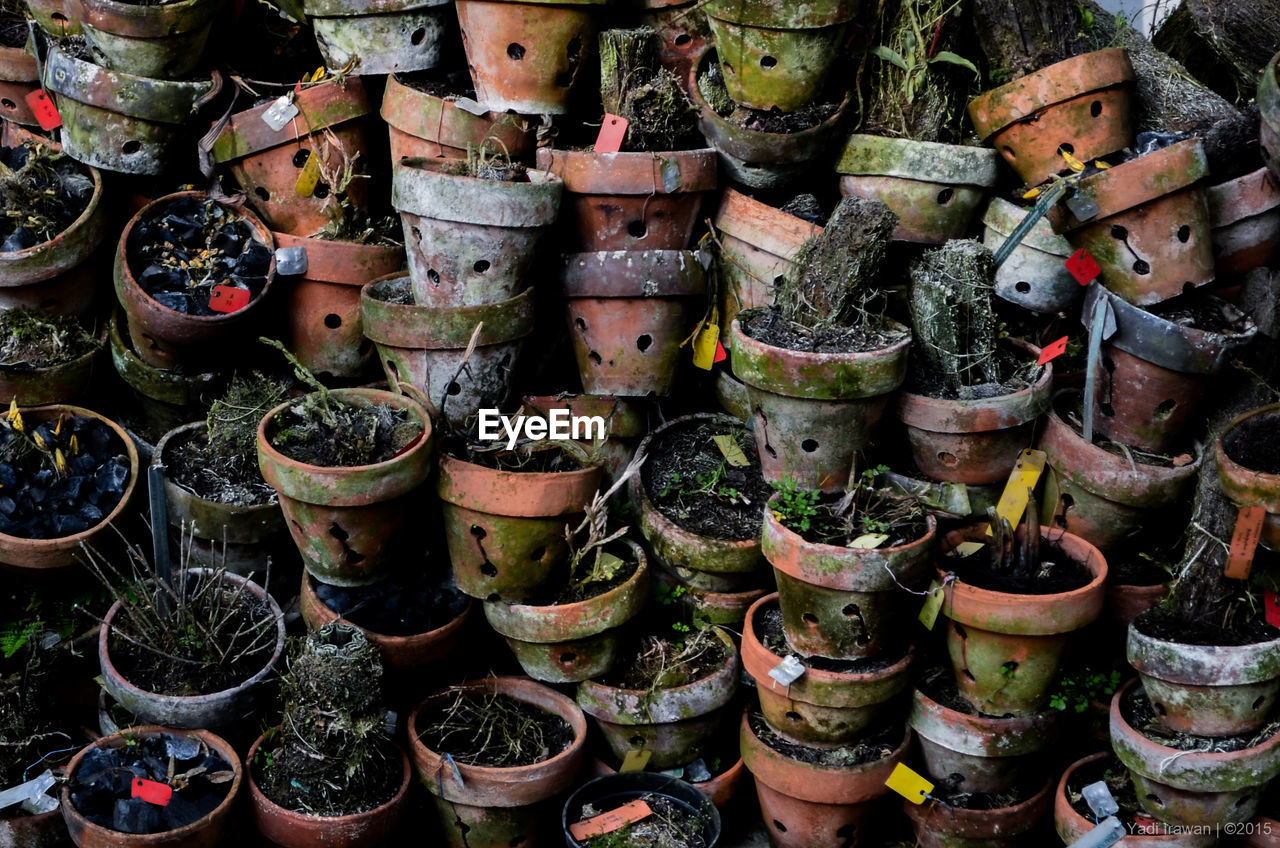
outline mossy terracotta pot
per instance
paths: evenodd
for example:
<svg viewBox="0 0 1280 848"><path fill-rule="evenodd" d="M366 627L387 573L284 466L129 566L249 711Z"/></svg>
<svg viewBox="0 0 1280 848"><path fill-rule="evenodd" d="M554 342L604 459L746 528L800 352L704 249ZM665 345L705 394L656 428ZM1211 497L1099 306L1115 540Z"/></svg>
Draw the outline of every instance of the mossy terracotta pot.
<svg viewBox="0 0 1280 848"><path fill-rule="evenodd" d="M84 37L98 63L106 68L142 77L158 79L177 79L187 77L200 65L214 19L225 5L224 0L182 0L162 5L144 5L108 0L72 0L77 4Z"/></svg>
<svg viewBox="0 0 1280 848"><path fill-rule="evenodd" d="M641 402L607 395L567 394L557 395L525 396L522 400L525 415L531 414L548 420L550 428L552 418L569 420L563 416L598 417L604 420L604 438L602 442L593 434L581 434L590 438L574 439L589 454L593 454L602 471L602 483L611 484L625 469L635 454L636 448L647 432L648 424L645 410Z"/></svg>
<svg viewBox="0 0 1280 848"><path fill-rule="evenodd" d="M686 571L678 575L660 564L655 564L653 575L654 600L660 604L675 596L688 617L696 617L709 623L738 630L742 627L748 610L757 600L777 589L768 575L760 576L751 575L733 580L732 585L713 588L697 585L689 579L691 574L705 577L707 573Z"/></svg>
<svg viewBox="0 0 1280 848"><path fill-rule="evenodd" d="M315 35L316 43L327 67L333 71L351 66L350 73L360 75L381 75L430 69L440 64L453 23L453 11L447 0L315 0L305 0L303 6Z"/></svg>
<svg viewBox="0 0 1280 848"><path fill-rule="evenodd" d="M532 152L534 138L531 124L520 116L512 113L488 112L477 115L461 107L456 98L435 96L419 90L392 74L387 79L380 112L388 127L392 163L411 158L442 158L467 159L468 149L479 150L487 146L493 151L505 151L513 161L525 161Z"/></svg>
<svg viewBox="0 0 1280 848"><path fill-rule="evenodd" d="M1217 279L1225 279L1243 274L1257 267L1269 264L1277 254L1280 237L1280 179L1264 167L1242 176L1207 188L1206 193L1212 230L1211 237Z"/></svg>
<svg viewBox="0 0 1280 848"><path fill-rule="evenodd" d="M1135 128L1134 113L1136 74L1124 48L1111 48L1066 59L983 94L971 101L967 110L979 135L1000 153L1027 185L1036 185L1067 168L1061 149L1086 162L1121 150L1133 144Z"/></svg>
<svg viewBox="0 0 1280 848"><path fill-rule="evenodd" d="M1116 629L1127 633L1130 623L1137 615L1161 603L1170 594L1170 584L1166 581L1146 585L1117 583L1109 579L1103 617Z"/></svg>
<svg viewBox="0 0 1280 848"><path fill-rule="evenodd" d="M1042 217L995 271L995 293L1003 299L1038 313L1054 313L1069 309L1081 296L1082 288L1063 264L1074 251L1069 242L1054 232L1048 220ZM996 252L1029 211L994 195L990 200L983 218L984 229L983 244Z"/></svg>
<svg viewBox="0 0 1280 848"><path fill-rule="evenodd" d="M697 64L701 55L706 51L710 37L710 30L703 11L696 3L683 0L640 0L637 21L640 26L649 26L655 29L658 41L657 52L657 64L671 72L679 83L691 94L688 82L690 73Z"/></svg>
<svg viewBox="0 0 1280 848"><path fill-rule="evenodd" d="M0 118L6 121L37 128L38 122L25 98L40 87L40 75L34 55L28 54L23 47L0 47Z"/></svg>
<svg viewBox="0 0 1280 848"><path fill-rule="evenodd" d="M403 395L372 389L343 389L330 391L332 401L360 406L387 404L408 414L408 419L423 427L420 436L395 457L365 466L317 466L288 457L273 445L279 429L278 417L297 401L288 401L268 412L258 427L258 459L265 481L277 491L282 512L308 572L322 582L340 586L366 586L383 579L403 556L422 550L414 515L419 505L419 490L430 472L432 452L432 426L425 409Z"/></svg>
<svg viewBox="0 0 1280 848"><path fill-rule="evenodd" d="M103 327L93 348L72 360L54 365L34 368L22 364L0 365L0 403L6 398L15 399L20 406L35 406L68 402L83 394L92 385L95 374L101 376L105 366L106 327Z"/></svg>
<svg viewBox="0 0 1280 848"><path fill-rule="evenodd" d="M999 174L999 155L990 149L860 134L854 134L847 142L837 165L841 194L881 200L899 217L892 237L898 241L928 244L941 244L950 239L964 236L988 191L996 185Z"/></svg>
<svg viewBox="0 0 1280 848"><path fill-rule="evenodd" d="M1260 135L1260 152L1264 161L1275 176L1280 177L1280 81L1277 77L1280 53L1263 69L1255 98L1261 114Z"/></svg>
<svg viewBox="0 0 1280 848"><path fill-rule="evenodd" d="M1214 446L1220 484L1224 493L1239 507L1262 506L1266 510L1261 541L1267 548L1280 551L1280 474L1252 469L1235 458L1238 454L1233 433L1244 421L1280 424L1280 405L1272 405L1247 412L1230 422L1222 431Z"/></svg>
<svg viewBox="0 0 1280 848"><path fill-rule="evenodd" d="M734 375L747 386L756 443L765 479L773 484L788 479L798 488L835 492L844 488L857 453L868 443L892 393L905 379L911 335L907 329L889 319L886 330L901 332L902 338L881 350L853 353L812 353L788 350L759 341L743 332L741 324L760 310L746 310L731 323L731 362Z"/></svg>
<svg viewBox="0 0 1280 848"><path fill-rule="evenodd" d="M936 554L936 520L930 515L924 516L925 533L895 547L869 549L811 542L778 520L779 495L772 497L765 509L762 553L773 567L777 583L786 639L791 648L802 655L844 660L877 657L902 642L901 623L919 603L919 598L909 593L920 593L929 582Z"/></svg>
<svg viewBox="0 0 1280 848"><path fill-rule="evenodd" d="M82 34L81 22L79 18L80 8L77 0L27 0L26 5L27 10L44 32L54 38L66 38Z"/></svg>
<svg viewBox="0 0 1280 848"><path fill-rule="evenodd" d="M545 588L556 569L564 564L568 555L564 529L576 527L601 480L597 466L552 472L504 470L466 461L446 454L440 458L437 491L440 498L454 576L459 589L470 596L489 601L525 601Z"/></svg>
<svg viewBox="0 0 1280 848"><path fill-rule="evenodd" d="M133 405L135 423L152 442L158 441L165 433L183 424L205 416L211 404L225 384L225 375L210 371L193 373L157 368L144 361L137 353L128 334L123 316L117 311L112 314L108 327L108 341L112 364Z"/></svg>
<svg viewBox="0 0 1280 848"><path fill-rule="evenodd" d="M1024 843L1027 836L1037 828L1048 816L1052 805L1054 783L1051 777L1045 779L1042 788L1029 798L1011 806L992 809L969 809L958 807L950 807L928 800L919 805L904 800L902 808L911 821L920 848L1013 848Z"/></svg>

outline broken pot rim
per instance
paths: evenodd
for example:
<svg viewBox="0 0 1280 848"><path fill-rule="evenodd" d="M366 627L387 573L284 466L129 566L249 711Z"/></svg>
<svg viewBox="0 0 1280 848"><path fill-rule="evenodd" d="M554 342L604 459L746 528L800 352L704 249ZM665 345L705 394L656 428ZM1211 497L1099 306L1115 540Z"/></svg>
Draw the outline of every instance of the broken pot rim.
<svg viewBox="0 0 1280 848"><path fill-rule="evenodd" d="M0 252L0 286L5 288L43 281L70 270L88 260L92 253L105 238L107 229L106 210L102 203L103 181L100 170L88 164L76 162L78 166L86 170L93 183L94 189L87 206L75 220L49 240L18 251ZM60 153L61 146L51 143L45 146Z"/></svg>
<svg viewBox="0 0 1280 848"><path fill-rule="evenodd" d="M1271 514L1280 513L1280 474L1253 470L1235 461L1227 452L1223 444L1224 437L1248 419L1258 416L1280 417L1280 404L1271 404L1244 412L1224 426L1214 444L1214 454L1218 467L1220 484L1228 496L1238 504L1263 506Z"/></svg>
<svg viewBox="0 0 1280 848"><path fill-rule="evenodd" d="M456 100L420 91L399 79L401 71L388 76L379 116L393 129L433 143L454 147L460 146L451 142L461 139L443 138L450 123L456 121L478 128L488 126L484 141L492 139L503 141L510 155L517 156L524 150L517 150L511 141L520 140L526 148L531 132L519 126L528 123L524 117L512 112L487 112L483 115L476 115L458 106Z"/></svg>
<svg viewBox="0 0 1280 848"><path fill-rule="evenodd" d="M989 189L998 184L1000 155L994 148L949 144L859 133L853 133L846 142L836 166L837 174L857 176L886 176L918 181ZM893 165L883 164L882 159L887 153L900 161Z"/></svg>
<svg viewBox="0 0 1280 848"><path fill-rule="evenodd" d="M231 163L283 145L299 143L302 139L339 125L371 114L372 108L359 75L342 79L330 78L318 83L305 86L291 100L300 113L278 131L272 129L263 118L263 114L275 104L275 99L232 114L223 130L214 141L211 151L214 161L220 164ZM298 121L303 121L305 132L299 129Z"/></svg>
<svg viewBox="0 0 1280 848"><path fill-rule="evenodd" d="M478 324L484 325L474 340L478 348L518 341L533 333L535 319L534 288L530 287L506 300L469 306L435 307L390 302L385 296L392 288L402 284L408 288L411 277L408 271L398 271L367 283L361 288L360 305L364 336L376 344L414 350L463 350L468 347Z"/></svg>
<svg viewBox="0 0 1280 848"><path fill-rule="evenodd" d="M167 473L164 476L166 494L171 504L175 502L192 501L208 504L233 516L248 518L256 517L265 522L274 518L271 522L283 530L283 522L279 515L279 504L277 499L268 503L243 506L228 504L206 498L182 486ZM189 436L193 439L197 438L201 432L207 433L207 420L201 420L182 424L165 432L153 448L153 464L165 466L165 453L175 443L185 440ZM175 516L170 515L171 527Z"/></svg>
<svg viewBox="0 0 1280 848"><path fill-rule="evenodd" d="M396 212L430 219L482 226L514 228L541 228L550 226L556 221L566 184L559 174L531 168L526 170L527 181L495 180L447 172L465 164L465 160L437 157L408 157L392 163L391 203Z"/></svg>
<svg viewBox="0 0 1280 848"><path fill-rule="evenodd" d="M1022 221L1025 213L1031 211L994 194L990 199L981 222L992 232L1000 236L1002 243ZM1064 236L1055 233L1047 217L1042 217L1014 249L1015 252L1025 247L1064 259L1072 254L1074 250Z"/></svg>
<svg viewBox="0 0 1280 848"><path fill-rule="evenodd" d="M300 247L308 253L308 270L295 279L346 286L362 287L370 282L370 273L375 280L393 274L401 268L404 262L405 250L403 245L366 244L357 242L293 235L272 230L272 236L277 249ZM369 274L361 271L361 261L373 268ZM355 278L343 278L342 271L353 273ZM314 262L312 256L320 256L324 260L320 263ZM322 270L323 276L316 276L318 264Z"/></svg>
<svg viewBox="0 0 1280 848"><path fill-rule="evenodd" d="M562 254L561 282L565 298L638 298L689 297L703 295L706 290L706 272L699 260L700 252L692 250L613 250Z"/></svg>
<svg viewBox="0 0 1280 848"><path fill-rule="evenodd" d="M1209 173L1209 165L1201 140L1195 136L1086 176L1076 186L1076 195L1093 201L1100 211L1086 220L1079 220L1063 201L1051 209L1052 221L1056 230L1066 232L1102 223L1113 217L1182 191L1190 190L1203 191L1199 184Z"/></svg>
<svg viewBox="0 0 1280 848"><path fill-rule="evenodd" d="M1200 645L1159 638L1142 632L1137 622L1147 614L1143 612L1130 622L1127 632L1126 659L1140 675L1149 676L1168 683L1200 687L1224 687L1263 683L1280 677L1280 635L1265 641L1233 646Z"/></svg>
<svg viewBox="0 0 1280 848"><path fill-rule="evenodd" d="M1206 187L1206 195L1212 228L1218 229L1280 208L1280 179L1265 166L1230 180Z"/></svg>
<svg viewBox="0 0 1280 848"><path fill-rule="evenodd" d="M934 700L917 685L913 690L907 722L917 735L949 750L974 757L1001 758L1035 754L1049 746L1051 735L1060 729L1061 712L1051 709L1026 715L991 716L977 712L967 713L954 709ZM949 675L949 669L935 669Z"/></svg>
<svg viewBox="0 0 1280 848"><path fill-rule="evenodd" d="M896 407L898 418L908 427L931 432L966 434L986 433L1014 428L1039 419L1051 406L1053 365L1048 362L1038 366L1040 371L1032 384L1016 391L992 397L971 400L933 397L903 389L898 392ZM1040 349L1020 339L1010 338L1005 343L1018 349L1030 358L1039 359Z"/></svg>
<svg viewBox="0 0 1280 848"><path fill-rule="evenodd" d="M584 466L564 471L513 471L493 468L456 457L446 451L440 454L438 465L437 493L444 503L487 514L519 518L549 518L580 514L598 488L602 469L598 466Z"/></svg>
<svg viewBox="0 0 1280 848"><path fill-rule="evenodd" d="M544 148L537 149L537 170L563 179L565 193L612 196L617 195L646 195L708 192L717 189L718 155L712 146L685 150L600 153L588 150ZM669 191L661 174L662 163L674 161L679 169L679 186Z"/></svg>
<svg viewBox="0 0 1280 848"><path fill-rule="evenodd" d="M743 242L756 249L788 261L793 261L805 241L821 234L824 228L762 202L727 186L722 193L713 224L722 234Z"/></svg>

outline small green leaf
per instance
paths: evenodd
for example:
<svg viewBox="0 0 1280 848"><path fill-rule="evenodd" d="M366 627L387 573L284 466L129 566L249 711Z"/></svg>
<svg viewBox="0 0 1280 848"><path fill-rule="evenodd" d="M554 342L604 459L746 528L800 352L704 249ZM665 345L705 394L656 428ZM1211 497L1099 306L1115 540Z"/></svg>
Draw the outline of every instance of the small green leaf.
<svg viewBox="0 0 1280 848"><path fill-rule="evenodd" d="M950 51L939 51L933 58L929 60L931 64L939 62L943 62L960 66L970 70L973 74L978 75L978 68L969 60Z"/></svg>
<svg viewBox="0 0 1280 848"><path fill-rule="evenodd" d="M892 49L881 44L872 50L872 54L884 61L886 61L907 72L908 67L902 56Z"/></svg>

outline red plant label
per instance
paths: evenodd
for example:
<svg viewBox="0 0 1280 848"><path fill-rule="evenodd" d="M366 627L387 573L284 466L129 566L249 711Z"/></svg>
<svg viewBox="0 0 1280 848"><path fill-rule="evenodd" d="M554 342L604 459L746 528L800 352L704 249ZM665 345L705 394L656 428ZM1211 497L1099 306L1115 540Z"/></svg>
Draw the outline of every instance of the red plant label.
<svg viewBox="0 0 1280 848"><path fill-rule="evenodd" d="M1267 589L1264 594L1264 612L1267 623L1275 627L1280 627L1280 599L1273 590Z"/></svg>
<svg viewBox="0 0 1280 848"><path fill-rule="evenodd" d="M1240 509L1232 538L1228 557L1224 570L1225 577L1242 580L1248 578L1257 547L1261 536L1266 510L1264 506L1251 506Z"/></svg>
<svg viewBox="0 0 1280 848"><path fill-rule="evenodd" d="M1044 365L1064 353L1067 347L1069 336L1064 336L1059 339L1043 347L1040 354L1037 364Z"/></svg>
<svg viewBox="0 0 1280 848"><path fill-rule="evenodd" d="M592 152L599 153L615 153L620 151L621 147L629 126L629 122L626 118L611 114L606 114Z"/></svg>
<svg viewBox="0 0 1280 848"><path fill-rule="evenodd" d="M618 830L627 825L643 819L652 814L652 810L646 802L641 799L637 799L622 806L594 817L570 825L570 833L575 840L581 841Z"/></svg>
<svg viewBox="0 0 1280 848"><path fill-rule="evenodd" d="M727 357L727 353L722 343L717 338L716 349L714 356L714 362L717 363L724 361Z"/></svg>
<svg viewBox="0 0 1280 848"><path fill-rule="evenodd" d="M1101 268L1094 258L1085 249L1081 248L1071 255L1064 263L1066 268L1070 272L1080 285L1087 285L1093 280L1097 278L1101 272Z"/></svg>
<svg viewBox="0 0 1280 848"><path fill-rule="evenodd" d="M148 803L160 806L167 806L171 798L173 790L168 784L136 777L132 780L131 789L131 797L140 799Z"/></svg>
<svg viewBox="0 0 1280 848"><path fill-rule="evenodd" d="M233 313L247 306L251 298L251 293L247 290L219 284L212 289L210 300L208 305L211 310L224 313Z"/></svg>
<svg viewBox="0 0 1280 848"><path fill-rule="evenodd" d="M37 89L25 95L25 100L42 130L49 131L62 126L62 120L54 102L43 89Z"/></svg>

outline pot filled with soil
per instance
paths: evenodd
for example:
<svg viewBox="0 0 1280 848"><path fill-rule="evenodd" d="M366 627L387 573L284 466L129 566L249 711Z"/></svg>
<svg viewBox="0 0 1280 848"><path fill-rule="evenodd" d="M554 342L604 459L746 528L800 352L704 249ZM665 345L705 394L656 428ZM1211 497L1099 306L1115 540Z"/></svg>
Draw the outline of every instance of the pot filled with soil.
<svg viewBox="0 0 1280 848"><path fill-rule="evenodd" d="M567 800L561 814L561 822L568 848L589 848L605 844L652 845L679 845L688 848L715 848L721 832L720 814L713 803L692 784L667 776L640 772L619 774L596 778L577 789ZM637 801L643 802L650 812L646 817L600 834L599 828L584 824L595 817Z"/></svg>
<svg viewBox="0 0 1280 848"><path fill-rule="evenodd" d="M512 160L525 161L533 148L533 132L528 120L512 113L485 111L478 115L461 106L465 102L469 108L475 93L469 82L455 86L439 80L437 76L395 74L388 77L380 111L381 117L387 122L392 163L411 158L442 158L467 159L469 151L491 146L505 151Z"/></svg>
<svg viewBox="0 0 1280 848"><path fill-rule="evenodd" d="M1269 264L1278 251L1276 245L1280 237L1280 179L1264 167L1244 175L1206 188L1206 194L1212 230L1211 239L1216 279L1224 279L1244 274L1254 268Z"/></svg>
<svg viewBox="0 0 1280 848"><path fill-rule="evenodd" d="M498 848L512 844L549 845L558 842L550 801L575 782L584 755L587 726L581 710L570 699L545 686L521 678L490 678L454 686L428 697L412 712L408 726L414 764L432 799L449 848Z"/></svg>
<svg viewBox="0 0 1280 848"><path fill-rule="evenodd" d="M102 374L105 344L105 328L94 334L74 316L57 316L24 307L17 307L0 312L0 391L0 398L15 399L20 405L31 406L65 402L82 395L91 384L95 373Z"/></svg>
<svg viewBox="0 0 1280 848"><path fill-rule="evenodd" d="M1054 783L1051 776L1018 784L1007 791L998 793L935 790L937 800L927 800L922 804L903 801L903 810L912 822L919 848L1011 848L1024 843L1029 835L1036 830L1048 815L1052 804Z"/></svg>
<svg viewBox="0 0 1280 848"><path fill-rule="evenodd" d="M105 68L141 77L168 80L188 77L201 63L213 21L223 8L223 0L183 0L153 5L133 3L126 0L74 0L85 39L96 62Z"/></svg>
<svg viewBox="0 0 1280 848"><path fill-rule="evenodd" d="M1267 510L1260 542L1273 550L1280 550L1280 461L1274 440L1275 424L1280 415L1280 406L1268 406L1247 412L1229 423L1222 431L1214 447L1220 485L1224 493L1239 507L1262 506Z"/></svg>
<svg viewBox="0 0 1280 848"><path fill-rule="evenodd" d="M995 293L1003 299L1035 312L1047 314L1070 309L1080 296L1080 286L1063 264L1074 251L1069 242L1054 232L1048 220L1041 218L1021 240L995 272ZM992 196L983 217L984 233L982 243L994 252L1000 247L1021 222L1028 211L1002 198Z"/></svg>
<svg viewBox="0 0 1280 848"><path fill-rule="evenodd" d="M454 18L446 0L362 0L354 3L337 0L307 0L303 5L327 68L336 70L351 67L351 73L359 75L384 75L432 68L441 62Z"/></svg>
<svg viewBox="0 0 1280 848"><path fill-rule="evenodd" d="M22 17L16 17L0 47L0 118L19 125L38 126L38 122L25 98L40 87L40 71L34 56L26 52L27 35Z"/></svg>
<svg viewBox="0 0 1280 848"><path fill-rule="evenodd" d="M548 428L552 427L552 420L565 420L564 416L602 417L605 423L603 438L597 433L581 433L589 438L573 439L602 468L602 482L611 483L622 475L636 453L637 446L646 434L648 424L645 411L640 402L612 396L562 393L558 395L526 396L522 399L522 408L525 414L534 414L548 421Z"/></svg>

